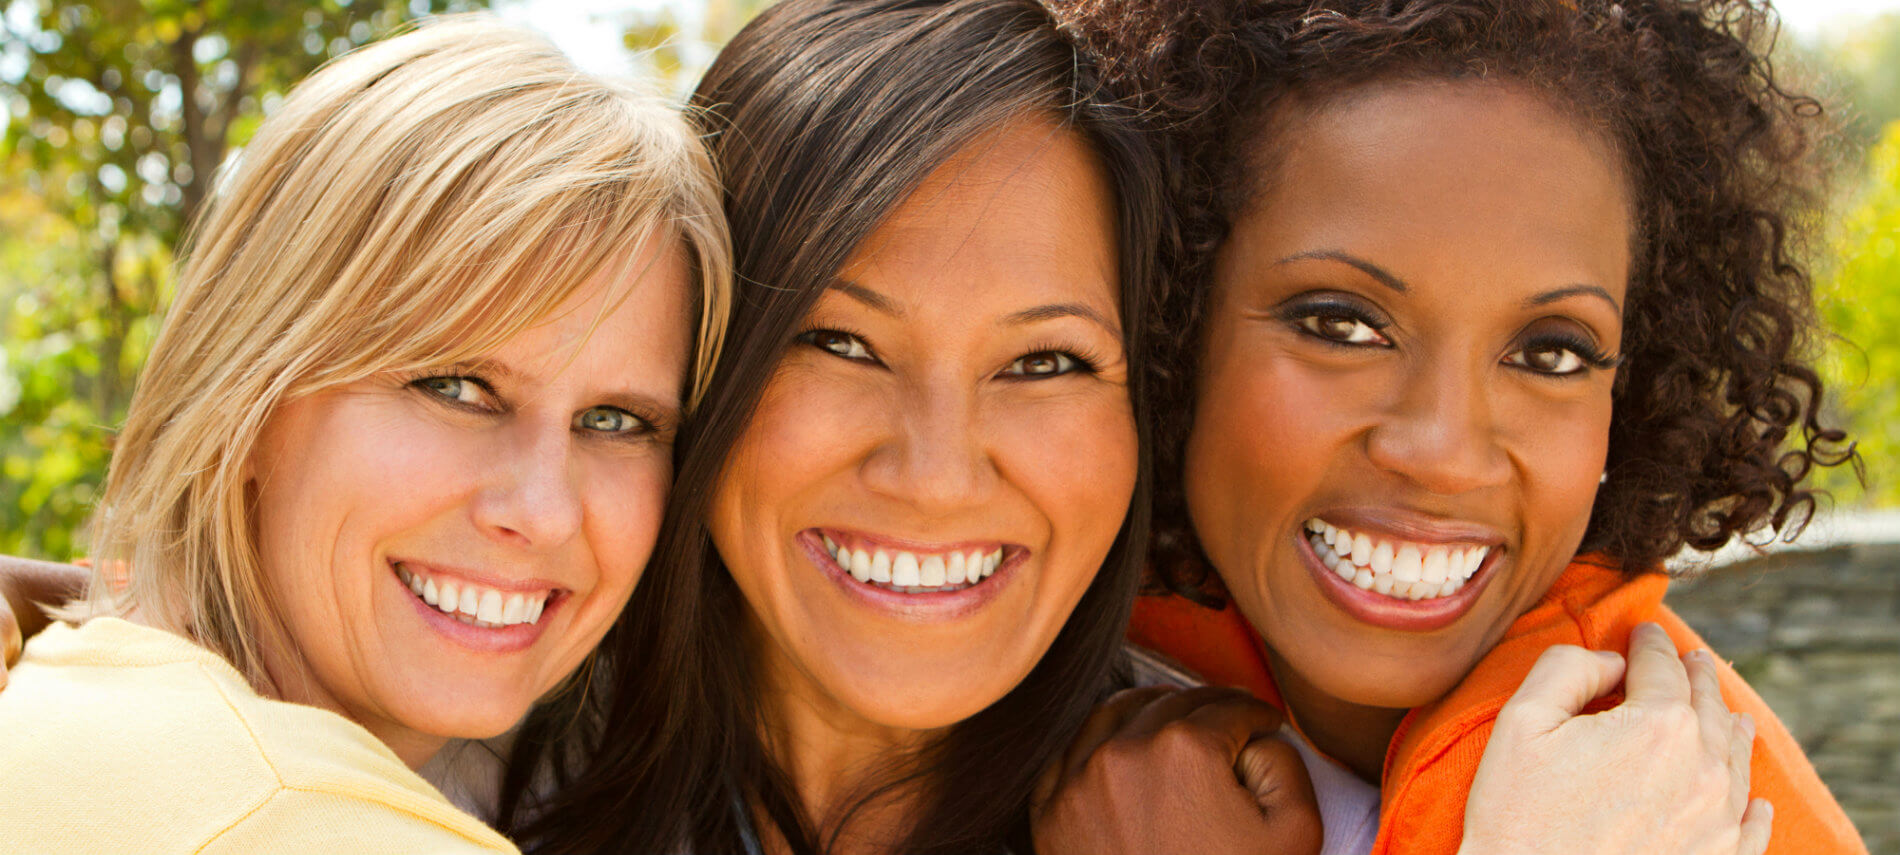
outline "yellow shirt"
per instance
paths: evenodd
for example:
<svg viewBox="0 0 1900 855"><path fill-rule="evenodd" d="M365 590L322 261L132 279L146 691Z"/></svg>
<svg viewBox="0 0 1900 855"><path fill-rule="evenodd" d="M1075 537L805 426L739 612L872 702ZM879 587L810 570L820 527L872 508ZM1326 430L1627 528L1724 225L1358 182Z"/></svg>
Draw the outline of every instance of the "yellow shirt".
<svg viewBox="0 0 1900 855"><path fill-rule="evenodd" d="M363 728L332 712L261 697L225 659L177 635L111 618L97 618L78 628L58 623L30 641L0 698L0 849L37 853L516 853L507 839L455 807Z"/></svg>

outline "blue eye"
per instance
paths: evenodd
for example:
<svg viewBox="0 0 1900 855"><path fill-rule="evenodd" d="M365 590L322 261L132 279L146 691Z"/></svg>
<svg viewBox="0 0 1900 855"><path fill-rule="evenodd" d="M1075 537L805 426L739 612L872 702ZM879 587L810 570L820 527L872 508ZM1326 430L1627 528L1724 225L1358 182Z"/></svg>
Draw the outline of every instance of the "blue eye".
<svg viewBox="0 0 1900 855"><path fill-rule="evenodd" d="M479 406L484 404L484 390L478 382L471 378L458 376L434 376L417 379L411 384L439 398L451 403L468 406Z"/></svg>
<svg viewBox="0 0 1900 855"><path fill-rule="evenodd" d="M624 410L610 407L592 407L575 415L574 424L576 429L597 433L618 434L647 431L651 428L644 420Z"/></svg>

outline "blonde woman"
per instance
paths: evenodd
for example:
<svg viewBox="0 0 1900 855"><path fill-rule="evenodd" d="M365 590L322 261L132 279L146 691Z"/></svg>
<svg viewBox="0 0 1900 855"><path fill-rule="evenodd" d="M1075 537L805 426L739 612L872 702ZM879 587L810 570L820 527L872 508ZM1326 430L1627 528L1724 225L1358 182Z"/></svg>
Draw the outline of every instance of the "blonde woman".
<svg viewBox="0 0 1900 855"><path fill-rule="evenodd" d="M652 548L672 472L671 436L716 354L727 307L727 241L709 160L679 117L653 99L584 75L546 44L481 19L449 19L347 56L309 78L262 127L202 225L112 460L95 546L103 568L84 607L32 640L0 701L0 834L11 848L68 852L514 851L509 841L457 809L414 772L449 740L499 735L580 667L624 605Z"/></svg>

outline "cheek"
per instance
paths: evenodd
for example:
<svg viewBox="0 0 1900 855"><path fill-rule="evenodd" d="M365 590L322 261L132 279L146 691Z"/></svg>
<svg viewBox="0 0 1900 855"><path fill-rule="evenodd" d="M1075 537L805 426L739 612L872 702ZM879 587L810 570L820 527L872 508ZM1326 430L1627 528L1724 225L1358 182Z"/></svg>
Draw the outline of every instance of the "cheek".
<svg viewBox="0 0 1900 855"><path fill-rule="evenodd" d="M1525 484L1523 499L1527 542L1534 536L1543 543L1526 545L1560 554L1551 558L1566 563L1585 531L1606 461L1612 406L1608 379L1599 388L1570 400L1538 399L1527 395L1500 416L1508 427L1506 443Z"/></svg>
<svg viewBox="0 0 1900 855"><path fill-rule="evenodd" d="M593 460L587 466L582 488L585 536L590 551L602 573L600 583L612 599L623 602L631 594L650 558L660 529L672 477L670 449L657 447L641 451L634 459Z"/></svg>
<svg viewBox="0 0 1900 855"><path fill-rule="evenodd" d="M1084 587L1123 525L1135 487L1139 451L1132 409L1124 393L1095 390L1073 396L1057 394L1044 399L1001 402L984 416L995 432L989 443L991 457L1002 477L1016 485L1051 526L1051 549L1093 553L1093 560L1077 562L1087 567Z"/></svg>
<svg viewBox="0 0 1900 855"><path fill-rule="evenodd" d="M257 500L257 534L265 575L275 585L295 588L315 584L344 589L366 587L370 575L357 571L374 567L384 539L423 523L454 507L473 489L471 461L485 459L482 448L470 432L450 430L426 419L406 418L353 404L346 396L331 396L288 405L262 436L253 467Z"/></svg>
<svg viewBox="0 0 1900 855"><path fill-rule="evenodd" d="M1217 565L1244 566L1254 563L1244 557L1272 544L1255 542L1257 538L1274 538L1278 532L1261 525L1292 512L1295 500L1314 494L1364 419L1349 402L1368 399L1362 394L1348 394L1339 377L1273 353L1270 347L1240 341L1209 348L1198 387L1194 422L1186 450L1183 475L1192 521L1203 544Z"/></svg>
<svg viewBox="0 0 1900 855"><path fill-rule="evenodd" d="M871 396L818 378L810 368L794 364L781 366L767 386L752 417L747 421L715 489L709 526L712 538L729 569L742 583L760 570L748 556L772 553L779 535L773 517L777 512L796 508L801 493L824 482L826 475L848 461L852 443L848 433L878 410Z"/></svg>

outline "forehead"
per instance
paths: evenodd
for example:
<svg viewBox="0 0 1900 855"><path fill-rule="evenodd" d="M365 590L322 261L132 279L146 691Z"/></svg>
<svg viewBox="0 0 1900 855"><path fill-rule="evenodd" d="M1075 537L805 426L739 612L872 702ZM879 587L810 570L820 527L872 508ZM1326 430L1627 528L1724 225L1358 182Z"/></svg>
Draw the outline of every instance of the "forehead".
<svg viewBox="0 0 1900 855"><path fill-rule="evenodd" d="M1289 104L1280 110L1272 126L1274 155L1262 161L1263 174L1255 176L1260 191L1242 219L1269 218L1278 230L1304 233L1312 240L1346 243L1375 236L1410 236L1421 246L1505 256L1548 250L1583 256L1585 261L1627 264L1631 205L1622 163L1605 140L1531 90L1509 83L1479 81L1428 81L1373 84L1323 101Z"/></svg>
<svg viewBox="0 0 1900 855"><path fill-rule="evenodd" d="M861 245L840 275L884 293L901 303L955 302L965 308L995 303L1032 303L1089 301L1110 317L1117 316L1117 251L1113 195L1103 168L1080 134L1045 120L1025 117L979 137L932 171Z"/></svg>
<svg viewBox="0 0 1900 855"><path fill-rule="evenodd" d="M657 234L642 243L641 247L605 264L560 305L496 348L494 359L508 363L513 370L549 379L583 373L598 381L654 394L677 395L685 373L692 328L693 278L679 240Z"/></svg>

